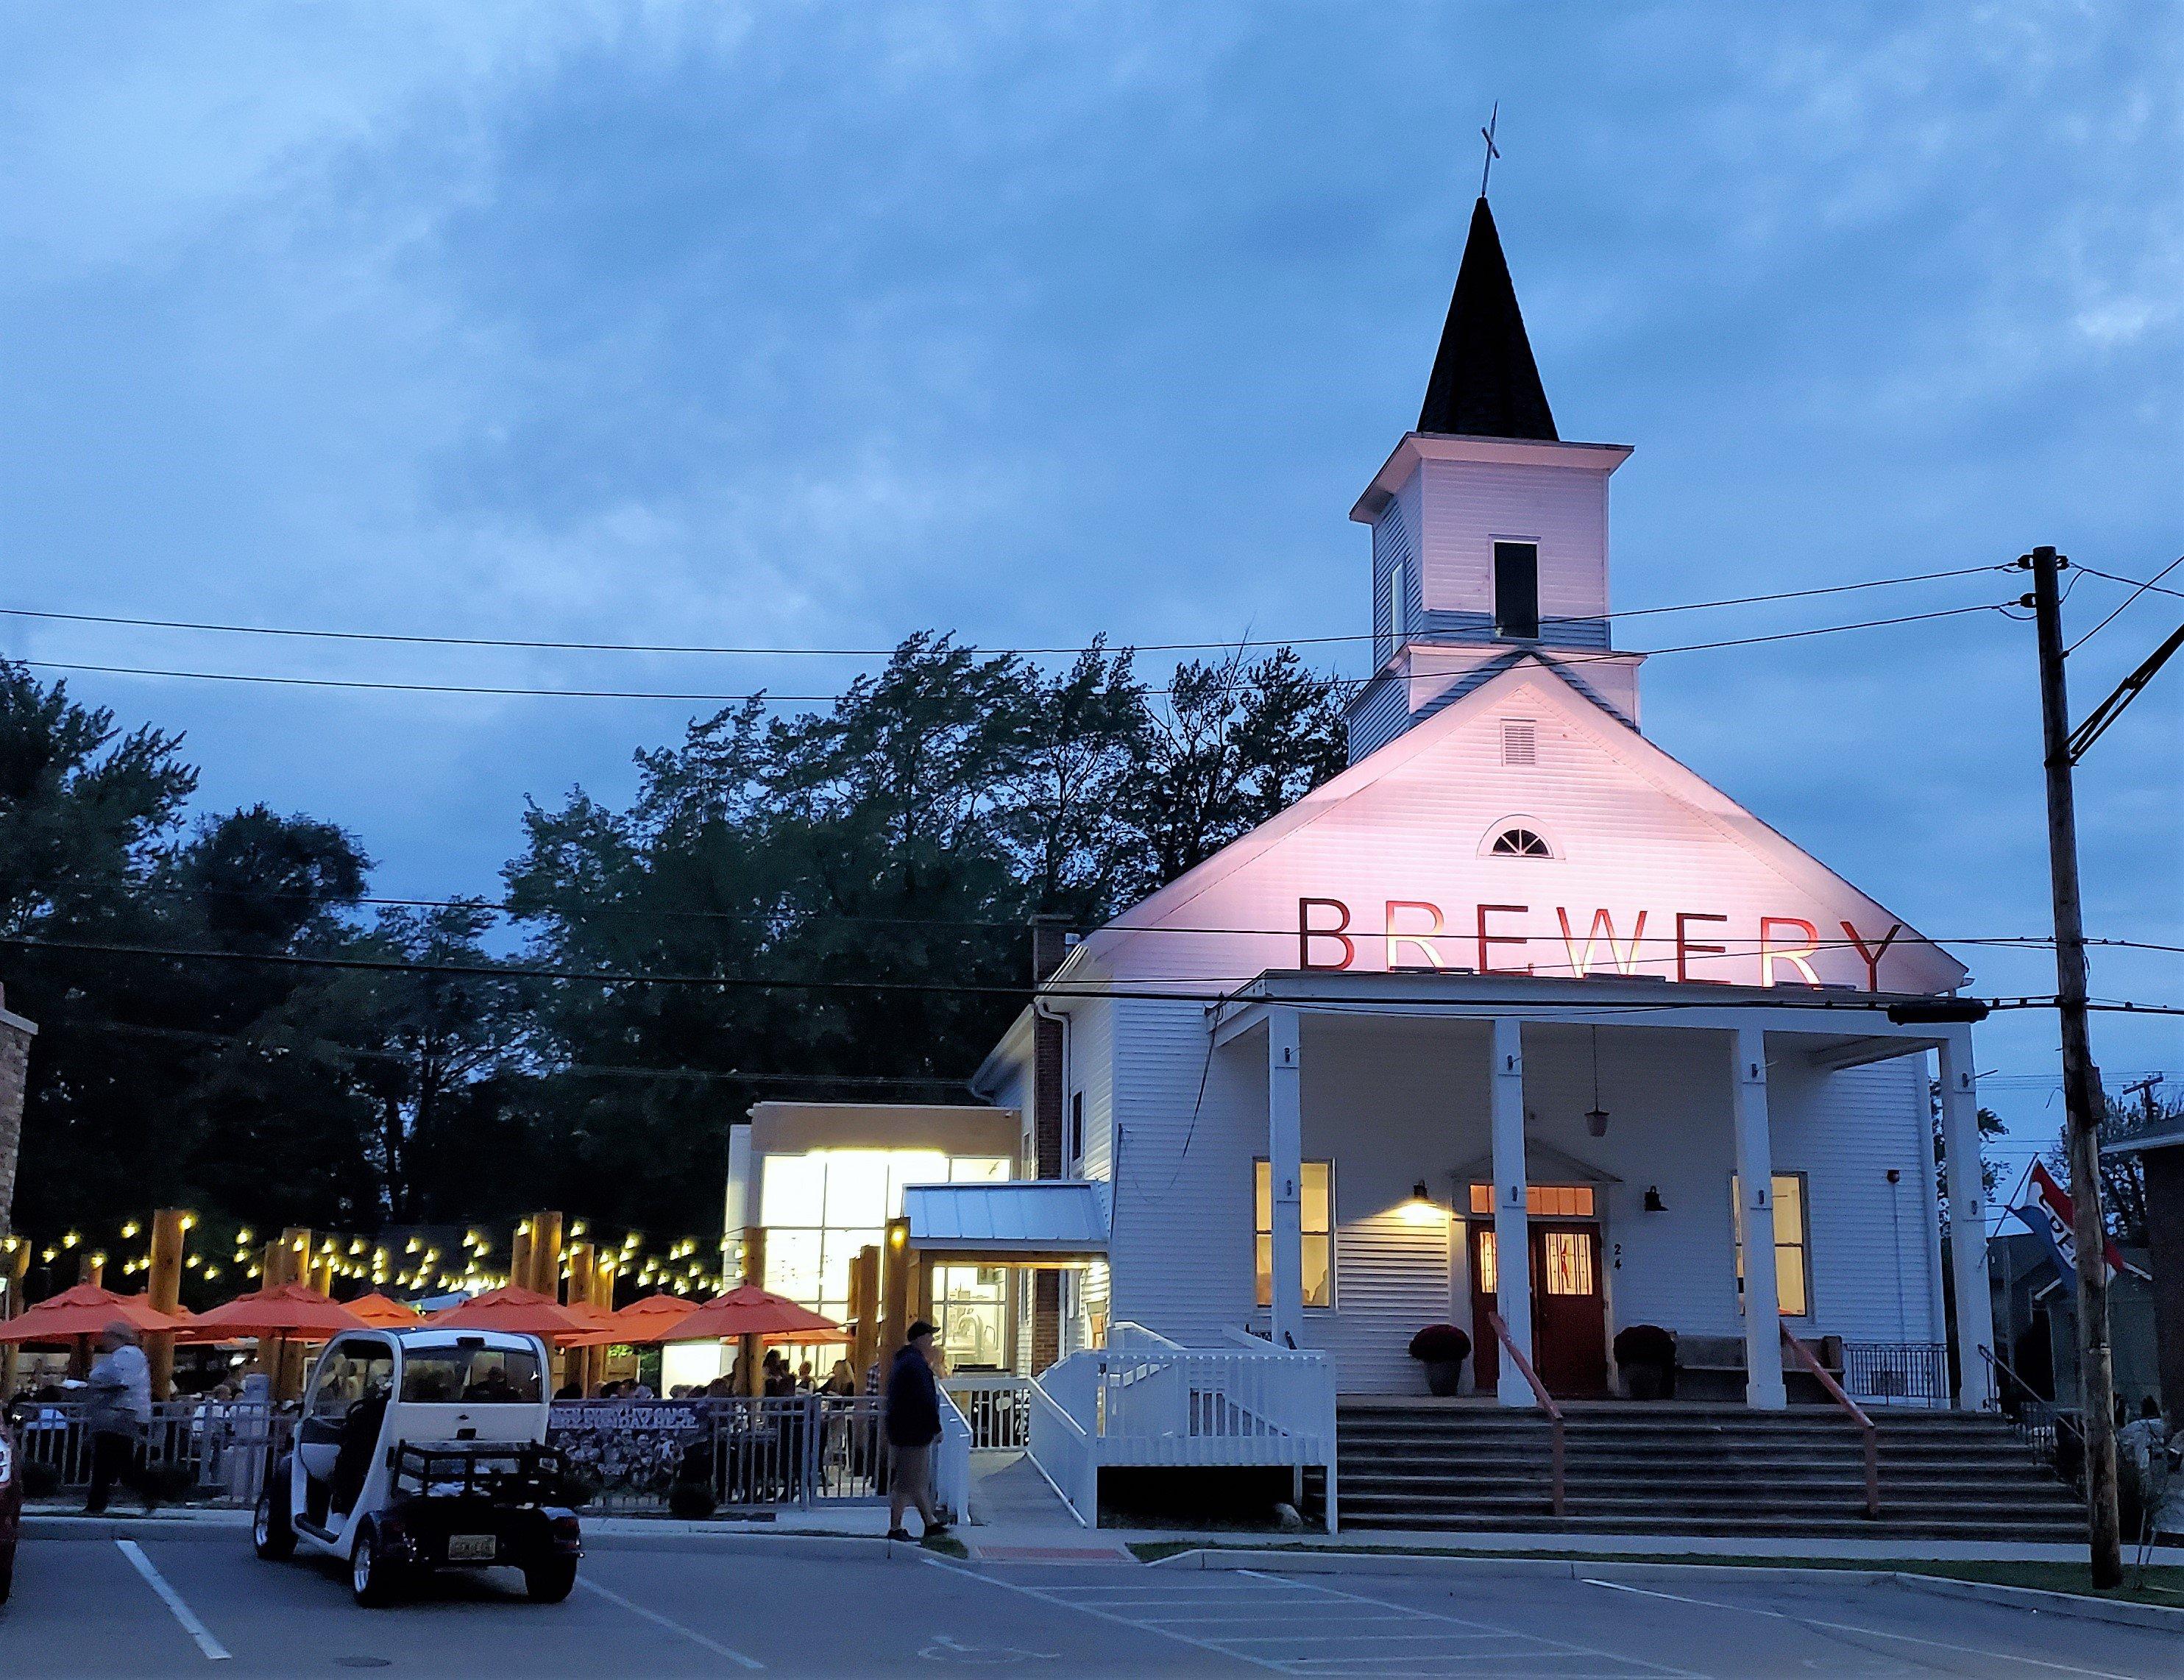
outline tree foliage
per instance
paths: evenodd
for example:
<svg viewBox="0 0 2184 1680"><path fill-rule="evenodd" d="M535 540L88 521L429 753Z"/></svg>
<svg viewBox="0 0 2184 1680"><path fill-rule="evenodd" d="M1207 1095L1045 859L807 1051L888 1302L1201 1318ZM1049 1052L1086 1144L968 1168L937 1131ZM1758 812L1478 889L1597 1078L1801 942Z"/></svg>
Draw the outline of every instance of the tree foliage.
<svg viewBox="0 0 2184 1680"><path fill-rule="evenodd" d="M1058 670L920 634L825 711L783 715L757 701L691 722L678 744L638 751L638 790L620 810L579 790L524 813L524 846L504 870L506 913L481 899L428 907L366 905L370 859L337 826L260 807L187 821L196 778L175 736L116 723L0 662L0 932L47 944L7 952L8 1004L38 1021L16 1224L35 1231L102 1227L177 1203L237 1223L371 1231L384 1223L500 1219L543 1204L644 1227L702 1230L717 1219L728 1124L761 1096L965 1098L961 1083L1022 1002L1030 917L1051 913L1090 926L1251 829L1341 766L1337 692L1288 652L1183 664L1164 693L1147 689L1129 652L1096 646ZM644 973L679 984L530 976L538 968L575 977ZM131 956L58 948L88 941L163 953Z"/></svg>

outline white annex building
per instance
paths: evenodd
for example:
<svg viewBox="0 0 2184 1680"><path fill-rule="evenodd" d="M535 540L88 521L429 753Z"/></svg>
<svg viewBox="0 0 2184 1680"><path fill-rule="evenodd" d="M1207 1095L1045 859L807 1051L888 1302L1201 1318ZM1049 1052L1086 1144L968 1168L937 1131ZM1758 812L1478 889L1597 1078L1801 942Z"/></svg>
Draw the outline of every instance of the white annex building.
<svg viewBox="0 0 2184 1680"><path fill-rule="evenodd" d="M1953 957L1682 764L1643 731L1641 659L1614 647L1608 558L1610 485L1630 447L1561 439L1540 386L1491 216L1480 199L1421 416L1368 482L1349 516L1370 529L1376 672L1351 706L1349 767L1285 812L1079 940L1047 940L1037 997L988 1058L973 1088L1009 1120L1010 1151L954 1110L894 1109L893 1148L928 1150L947 1192L898 1192L855 1217L851 1247L898 1215L909 1247L942 1258L931 1307L973 1314L979 1361L1033 1374L1105 1344L1320 1351L1344 1395L1426 1396L1429 1372L1407 1348L1423 1326L1453 1323L1472 1340L1460 1393L1533 1407L1529 1365L1556 1398L1619 1395L1617 1332L1655 1325L1680 1338L1685 1382L1767 1410L1797 1398L1806 1368L1784 1348L1784 1326L1838 1373L1860 1359L1975 1409L1990 1393L1985 1242L1944 1243L1944 1227L1983 1231L1969 1009L1950 1003L1968 977ZM812 1164L831 1125L877 1148L875 1125L768 1103L734 1150L729 1225L809 1229L799 1262L769 1231L768 1285L845 1305ZM1953 1171L1946 1207L1935 1189L1934 1103ZM809 1206L770 1205L776 1175ZM928 1111L947 1136L920 1141Z"/></svg>

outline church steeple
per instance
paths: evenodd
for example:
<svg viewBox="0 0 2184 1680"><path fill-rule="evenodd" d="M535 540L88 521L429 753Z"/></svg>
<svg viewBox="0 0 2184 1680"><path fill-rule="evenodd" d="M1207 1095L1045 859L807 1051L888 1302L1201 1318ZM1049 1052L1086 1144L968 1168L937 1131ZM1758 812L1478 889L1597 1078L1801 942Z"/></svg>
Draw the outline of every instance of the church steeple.
<svg viewBox="0 0 2184 1680"><path fill-rule="evenodd" d="M1558 433L1538 373L1496 229L1485 197L1477 199L1460 268L1417 427L1420 433L1557 441Z"/></svg>

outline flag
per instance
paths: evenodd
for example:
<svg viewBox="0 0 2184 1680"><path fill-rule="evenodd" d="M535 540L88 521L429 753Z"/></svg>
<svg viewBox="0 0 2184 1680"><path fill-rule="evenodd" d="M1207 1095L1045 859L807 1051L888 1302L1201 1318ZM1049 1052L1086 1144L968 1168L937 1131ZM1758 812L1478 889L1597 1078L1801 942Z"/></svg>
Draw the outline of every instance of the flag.
<svg viewBox="0 0 2184 1680"><path fill-rule="evenodd" d="M2075 1275L2075 1205L2072 1198L2053 1179L2043 1164L2036 1160L2029 1169L2026 1201L2009 1212L2036 1234L2045 1238L2059 1272L2066 1279ZM2112 1240L2105 1244L2105 1254L2111 1277L2127 1268Z"/></svg>

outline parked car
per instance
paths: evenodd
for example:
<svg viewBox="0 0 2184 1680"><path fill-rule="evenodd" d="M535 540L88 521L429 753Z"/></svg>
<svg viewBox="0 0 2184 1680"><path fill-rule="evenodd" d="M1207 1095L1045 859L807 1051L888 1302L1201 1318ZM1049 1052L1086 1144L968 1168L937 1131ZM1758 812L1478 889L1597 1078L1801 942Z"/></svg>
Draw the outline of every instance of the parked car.
<svg viewBox="0 0 2184 1680"><path fill-rule="evenodd" d="M582 1552L579 1520L564 1501L565 1463L544 1442L549 1417L545 1348L536 1337L504 1333L421 1329L352 1332L331 1342L313 1370L291 1450L276 1466L257 1504L253 1538L259 1558L282 1560L299 1550L347 1560L355 1599L366 1606L390 1602L415 1575L439 1567L520 1569L532 1600L557 1603L572 1590Z"/></svg>
<svg viewBox="0 0 2184 1680"><path fill-rule="evenodd" d="M20 1528L22 1497L20 1474L21 1459L18 1450L12 1420L0 1415L0 1603L5 1603L10 1595Z"/></svg>

